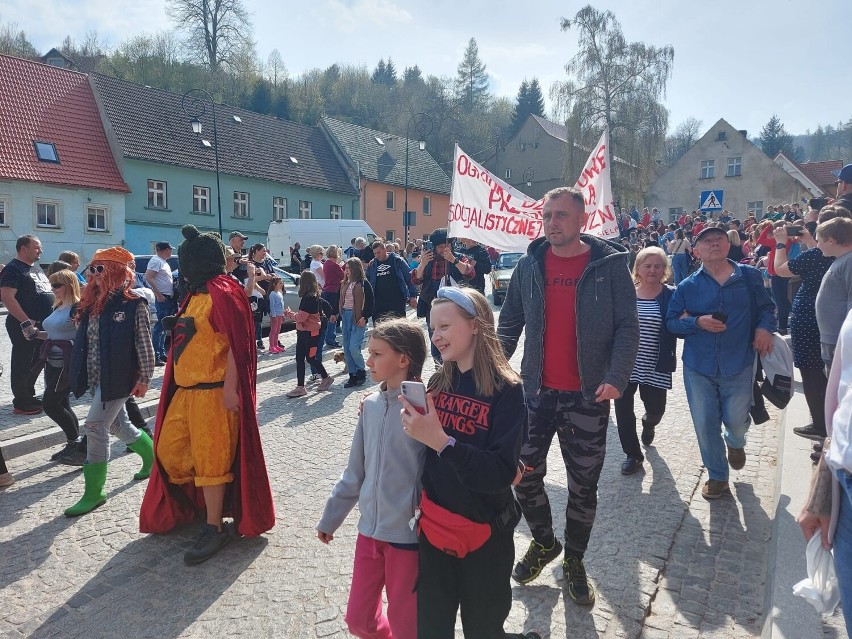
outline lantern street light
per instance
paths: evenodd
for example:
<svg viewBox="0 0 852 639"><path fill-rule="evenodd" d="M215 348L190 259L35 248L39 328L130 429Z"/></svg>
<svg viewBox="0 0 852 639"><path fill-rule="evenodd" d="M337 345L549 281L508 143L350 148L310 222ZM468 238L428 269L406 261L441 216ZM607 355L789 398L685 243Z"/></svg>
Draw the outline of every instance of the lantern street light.
<svg viewBox="0 0 852 639"><path fill-rule="evenodd" d="M523 174L523 182L528 188L532 186L532 182L535 174L533 167L528 167Z"/></svg>
<svg viewBox="0 0 852 639"><path fill-rule="evenodd" d="M206 113L207 100L211 106L213 121L213 132L214 140L213 144L215 163L219 236L223 238L220 180L218 145L218 137L215 102L210 93L203 89L197 88L190 90L183 95L182 102L182 109L191 118L190 122L194 133L199 136L202 131L202 122L200 118ZM206 100L201 96L206 96Z"/></svg>
<svg viewBox="0 0 852 639"><path fill-rule="evenodd" d="M409 155L410 133L409 133L412 122L414 122L415 130L419 140L418 144L421 151L424 151L426 147L425 139L432 132L433 126L433 122L432 117L425 113L419 112L411 115L408 120L406 126L406 146L405 169L404 198L403 224L404 228L405 245L407 246L409 238L409 230L411 223L411 215L408 208Z"/></svg>

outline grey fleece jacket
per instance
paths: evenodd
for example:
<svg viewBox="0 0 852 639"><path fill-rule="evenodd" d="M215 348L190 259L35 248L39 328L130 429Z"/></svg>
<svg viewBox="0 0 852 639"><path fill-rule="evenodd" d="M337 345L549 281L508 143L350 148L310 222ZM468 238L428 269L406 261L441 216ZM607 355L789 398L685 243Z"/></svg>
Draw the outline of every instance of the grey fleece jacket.
<svg viewBox="0 0 852 639"><path fill-rule="evenodd" d="M416 534L409 526L420 500L422 467L427 448L404 433L401 422L402 405L398 398L400 391L396 389L391 391L384 390L374 393L365 399L354 435L347 466L331 493L316 529L326 533L335 533L357 502L360 510L358 529L361 534L388 543L410 544L418 542Z"/></svg>
<svg viewBox="0 0 852 639"><path fill-rule="evenodd" d="M628 384L638 350L639 334L635 289L628 267L628 251L619 244L581 233L581 240L591 246L590 259L577 286L576 299L577 336L565 336L576 340L582 392L585 399L594 399L596 388L603 383L609 383L622 394ZM543 340L545 330L555 330L545 326L544 257L550 244L544 237L531 243L514 270L499 317L498 334L507 358L514 353L522 330L527 326L521 370L527 401L534 404L541 387L543 364Z"/></svg>

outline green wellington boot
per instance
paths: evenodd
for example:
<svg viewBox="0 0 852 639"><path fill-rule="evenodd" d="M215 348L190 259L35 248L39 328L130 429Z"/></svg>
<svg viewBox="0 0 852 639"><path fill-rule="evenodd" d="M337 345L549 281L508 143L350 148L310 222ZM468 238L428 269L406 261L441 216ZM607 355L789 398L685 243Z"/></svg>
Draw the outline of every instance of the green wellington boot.
<svg viewBox="0 0 852 639"><path fill-rule="evenodd" d="M107 473L107 462L99 462L97 463L87 463L83 465L83 473L85 481L85 489L83 497L73 506L65 510L65 515L69 517L73 517L85 514L105 503L106 499L106 495L104 489Z"/></svg>
<svg viewBox="0 0 852 639"><path fill-rule="evenodd" d="M133 475L135 480L141 480L146 479L150 476L152 467L154 460L154 453L152 440L147 433L143 430L140 437L135 443L128 445L128 448L139 455L142 459L143 464L141 469Z"/></svg>

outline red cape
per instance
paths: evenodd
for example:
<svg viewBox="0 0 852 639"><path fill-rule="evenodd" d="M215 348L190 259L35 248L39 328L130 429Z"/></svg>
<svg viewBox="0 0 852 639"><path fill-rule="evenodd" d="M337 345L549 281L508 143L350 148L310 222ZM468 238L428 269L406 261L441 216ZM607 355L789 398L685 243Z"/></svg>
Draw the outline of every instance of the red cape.
<svg viewBox="0 0 852 639"><path fill-rule="evenodd" d="M240 425L238 445L231 470L235 478L226 491L223 514L233 517L239 534L250 537L259 535L271 529L275 523L274 507L260 438L256 412L256 372L257 362L251 309L243 288L230 277L219 275L207 282L207 289L213 300L211 323L227 336L238 370L240 405ZM153 467L140 511L140 531L144 533L166 533L179 524L192 521L198 512L204 510L203 492L192 483L177 485L169 483L158 461ZM154 445L156 449L163 420L176 388L173 377L172 351L170 349L157 414ZM181 315L189 300L187 296L179 312Z"/></svg>

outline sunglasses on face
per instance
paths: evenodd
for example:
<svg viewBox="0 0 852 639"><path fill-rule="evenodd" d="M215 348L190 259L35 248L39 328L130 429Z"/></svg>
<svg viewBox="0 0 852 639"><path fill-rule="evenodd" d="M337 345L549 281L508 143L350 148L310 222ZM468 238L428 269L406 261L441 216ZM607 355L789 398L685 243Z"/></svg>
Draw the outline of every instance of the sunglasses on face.
<svg viewBox="0 0 852 639"><path fill-rule="evenodd" d="M94 275L95 274L102 274L106 268L102 265L93 265L88 268L89 272Z"/></svg>
<svg viewBox="0 0 852 639"><path fill-rule="evenodd" d="M65 285L62 283L53 282L52 284L51 282L51 287L54 289L58 289Z"/></svg>

